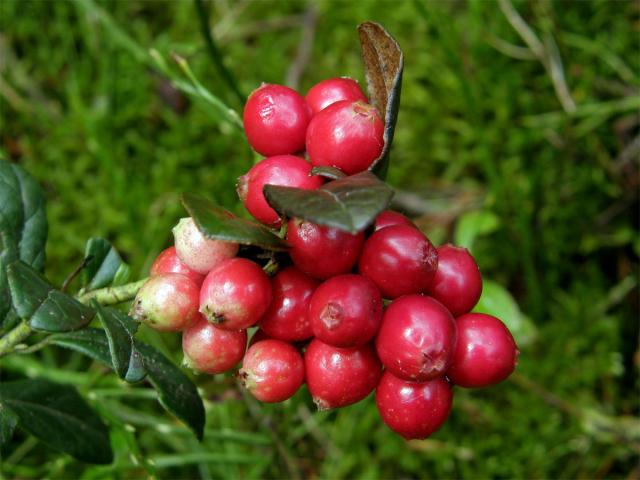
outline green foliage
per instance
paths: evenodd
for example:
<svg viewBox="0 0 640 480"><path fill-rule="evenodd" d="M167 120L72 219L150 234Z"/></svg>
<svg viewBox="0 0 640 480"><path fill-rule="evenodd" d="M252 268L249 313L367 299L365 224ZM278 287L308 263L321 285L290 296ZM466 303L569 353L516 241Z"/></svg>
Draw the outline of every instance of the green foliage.
<svg viewBox="0 0 640 480"><path fill-rule="evenodd" d="M85 252L85 262L82 273L83 279L84 289L88 291L112 285L121 285L127 282L130 272L128 265L124 263L117 251L106 239L100 238L92 238L87 241Z"/></svg>

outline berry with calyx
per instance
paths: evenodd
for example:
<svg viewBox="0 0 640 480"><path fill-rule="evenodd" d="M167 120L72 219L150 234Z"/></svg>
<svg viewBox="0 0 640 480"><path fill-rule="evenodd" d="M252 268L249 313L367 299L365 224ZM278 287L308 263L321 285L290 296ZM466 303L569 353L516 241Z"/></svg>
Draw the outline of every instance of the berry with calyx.
<svg viewBox="0 0 640 480"><path fill-rule="evenodd" d="M180 260L191 269L198 273L205 275L212 269L223 261L227 259L235 257L239 249L238 243L235 243L212 239L205 237L199 229L191 217L187 217L180 220L173 230L176 252Z"/></svg>
<svg viewBox="0 0 640 480"><path fill-rule="evenodd" d="M157 274L149 278L138 292L133 302L130 314L135 319L146 324L157 331L166 332L173 332L182 330L193 322L198 315L198 306L199 286L187 276L176 273Z"/></svg>
<svg viewBox="0 0 640 480"><path fill-rule="evenodd" d="M313 166L330 166L335 167L350 175L367 170L380 155L384 145L383 134L385 126L374 106L362 102L339 101L335 103L313 116L306 133L306 149Z"/></svg>
<svg viewBox="0 0 640 480"><path fill-rule="evenodd" d="M198 372L213 374L219 374L233 369L242 359L245 352L247 341L247 335L246 330L222 330L211 324L203 317L199 315L195 323L190 327L184 330L182 338L182 345L184 356L184 365Z"/></svg>
<svg viewBox="0 0 640 480"><path fill-rule="evenodd" d="M359 261L359 272L373 281L381 292L384 298L393 299L402 295L422 293L426 292L431 285L437 268L438 260L437 250L423 233L414 227L405 225L394 225L376 231L365 242Z"/></svg>
<svg viewBox="0 0 640 480"><path fill-rule="evenodd" d="M398 225L404 225L408 226L415 227L414 223L410 219L403 215L397 212L390 210L386 210L377 215L375 220L374 227L374 231L376 231L389 226Z"/></svg>
<svg viewBox="0 0 640 480"><path fill-rule="evenodd" d="M457 318L458 340L454 350L452 364L447 374L454 384L469 388L480 388L500 383L510 376L516 366L519 353L517 346L508 328L497 318L490 315L478 313L468 313Z"/></svg>
<svg viewBox="0 0 640 480"><path fill-rule="evenodd" d="M264 156L285 155L303 151L305 146L305 134L310 118L310 110L303 97L294 90L284 86L272 84L264 84L251 93L245 105L243 115L244 130L248 141L252 148Z"/></svg>
<svg viewBox="0 0 640 480"><path fill-rule="evenodd" d="M454 318L444 306L432 298L419 295L406 295L395 300L386 308L376 342L376 349L379 357L386 369L398 377L411 381L424 381L444 375L451 365L456 341L456 326Z"/></svg>
<svg viewBox="0 0 640 480"><path fill-rule="evenodd" d="M318 281L302 272L293 265L278 272L271 279L273 298L270 306L259 322L260 329L269 337L285 341L301 341L310 338L313 334L311 323L308 316L309 303L312 295L319 283Z"/></svg>
<svg viewBox="0 0 640 480"><path fill-rule="evenodd" d="M429 294L441 302L456 317L471 311L478 301L482 292L482 278L476 262L467 249L448 244L437 247L438 257L438 265L433 282L429 290Z"/></svg>
<svg viewBox="0 0 640 480"><path fill-rule="evenodd" d="M318 225L304 220L296 219L291 219L288 223L286 239L291 247L289 253L293 262L299 269L315 278L326 279L341 274L350 272L357 260L364 242L364 233L351 234L340 229Z"/></svg>
<svg viewBox="0 0 640 480"><path fill-rule="evenodd" d="M176 273L185 275L192 279L199 287L202 283L205 276L187 267L177 256L175 247L171 246L161 252L152 265L150 269L150 275L153 276L165 273Z"/></svg>
<svg viewBox="0 0 640 480"><path fill-rule="evenodd" d="M376 390L376 402L378 410L383 421L388 427L406 439L424 439L439 429L446 420L451 409L453 396L451 385L443 378L437 378L423 383L407 381L396 377L389 372L385 371Z"/></svg>
<svg viewBox="0 0 640 480"><path fill-rule="evenodd" d="M305 374L304 363L301 355L295 347L288 343L273 339L267 339L255 343L249 348L244 357L243 364L238 375L243 386L257 399L264 402L281 402L293 396L303 383Z"/></svg>
<svg viewBox="0 0 640 480"><path fill-rule="evenodd" d="M304 356L307 386L319 410L324 410L346 406L362 400L374 390L381 376L381 365L372 346L368 344L359 347L343 348L336 347L326 344L318 339L313 339L306 349Z"/></svg>
<svg viewBox="0 0 640 480"><path fill-rule="evenodd" d="M345 274L331 278L320 285L313 294L309 307L309 318L311 322L314 336L325 343L339 347L350 347L364 345L372 339L379 329L382 317L382 299L378 290L374 283L366 277L353 274Z"/></svg>
<svg viewBox="0 0 640 480"><path fill-rule="evenodd" d="M245 207L253 217L262 223L272 227L278 227L282 221L275 210L268 205L263 193L263 187L268 184L273 185L295 187L308 190L315 190L323 184L323 179L319 176L311 174L312 165L302 158L291 155L279 155L264 159L255 165L244 175L238 179L237 192Z"/></svg>
<svg viewBox="0 0 640 480"><path fill-rule="evenodd" d="M256 324L268 307L272 299L272 291L269 279L260 266L252 261L242 258L234 258L226 260L207 274L200 291L200 311L208 320L219 328L227 330L235 330L244 329Z"/></svg>
<svg viewBox="0 0 640 480"><path fill-rule="evenodd" d="M346 77L326 79L313 86L306 94L305 99L309 107L314 115L331 105L339 101L348 101L352 102L359 101L366 103L369 102L356 80Z"/></svg>

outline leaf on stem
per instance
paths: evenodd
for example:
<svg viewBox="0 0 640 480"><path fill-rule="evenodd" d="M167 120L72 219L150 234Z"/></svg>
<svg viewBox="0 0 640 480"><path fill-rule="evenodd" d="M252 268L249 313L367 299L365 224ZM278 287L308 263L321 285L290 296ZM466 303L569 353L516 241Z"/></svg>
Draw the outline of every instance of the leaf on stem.
<svg viewBox="0 0 640 480"><path fill-rule="evenodd" d="M87 241L85 252L85 258L88 259L83 271L83 282L86 291L92 290L118 284L125 283L129 272L129 267L122 259L115 248L106 239L100 238L92 238Z"/></svg>

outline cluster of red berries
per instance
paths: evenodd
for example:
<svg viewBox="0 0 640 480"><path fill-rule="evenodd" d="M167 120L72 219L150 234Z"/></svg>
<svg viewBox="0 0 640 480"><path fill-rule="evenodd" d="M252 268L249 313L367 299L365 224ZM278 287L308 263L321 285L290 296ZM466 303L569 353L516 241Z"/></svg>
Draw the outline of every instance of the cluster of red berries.
<svg viewBox="0 0 640 480"><path fill-rule="evenodd" d="M510 332L500 320L492 316L470 312L480 297L483 279L469 251L448 244L437 248L408 218L396 212L383 211L369 230L354 234L294 218L286 222L286 239L290 247L279 271L270 278L258 263L238 255L239 245L205 237L191 218L182 219L173 230L175 245L162 252L151 268L151 277L135 298L132 314L159 331L181 331L185 363L196 371L212 374L227 372L243 361L237 376L254 397L267 403L287 400L305 383L319 409L339 408L358 402L375 390L378 409L385 424L405 438L425 438L439 428L448 416L452 402L452 385L472 388L493 385L507 378L515 368L518 351ZM253 149L267 156L239 179L238 193L249 212L259 221L273 228L283 227L278 213L269 206L262 192L265 183L311 189L321 187L323 178L311 174L312 165L329 165L350 174L366 170L381 153L383 123L354 80L342 78L323 81L308 92L306 99L287 87L265 84L250 95L244 111L245 132ZM253 334L247 350L248 327L259 327ZM309 159L292 155L306 150Z"/></svg>

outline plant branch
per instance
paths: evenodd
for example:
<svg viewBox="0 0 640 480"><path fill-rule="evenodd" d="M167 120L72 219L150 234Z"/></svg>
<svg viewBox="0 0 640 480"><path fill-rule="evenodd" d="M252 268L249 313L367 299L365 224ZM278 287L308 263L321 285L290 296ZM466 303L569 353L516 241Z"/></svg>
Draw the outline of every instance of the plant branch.
<svg viewBox="0 0 640 480"><path fill-rule="evenodd" d="M94 257L90 255L90 256L84 258L82 262L74 269L64 281L61 287L61 292L65 293L71 283L77 276L86 266L89 261Z"/></svg>
<svg viewBox="0 0 640 480"><path fill-rule="evenodd" d="M124 302L133 299L139 290L146 282L148 278L144 278L136 282L114 287L109 287L98 289L79 295L77 298L81 303L88 304L94 299L101 305L112 305Z"/></svg>
<svg viewBox="0 0 640 480"><path fill-rule="evenodd" d="M0 357L12 352L15 346L23 341L31 335L32 331L27 322L23 321L17 326L12 330L10 331L0 339Z"/></svg>

